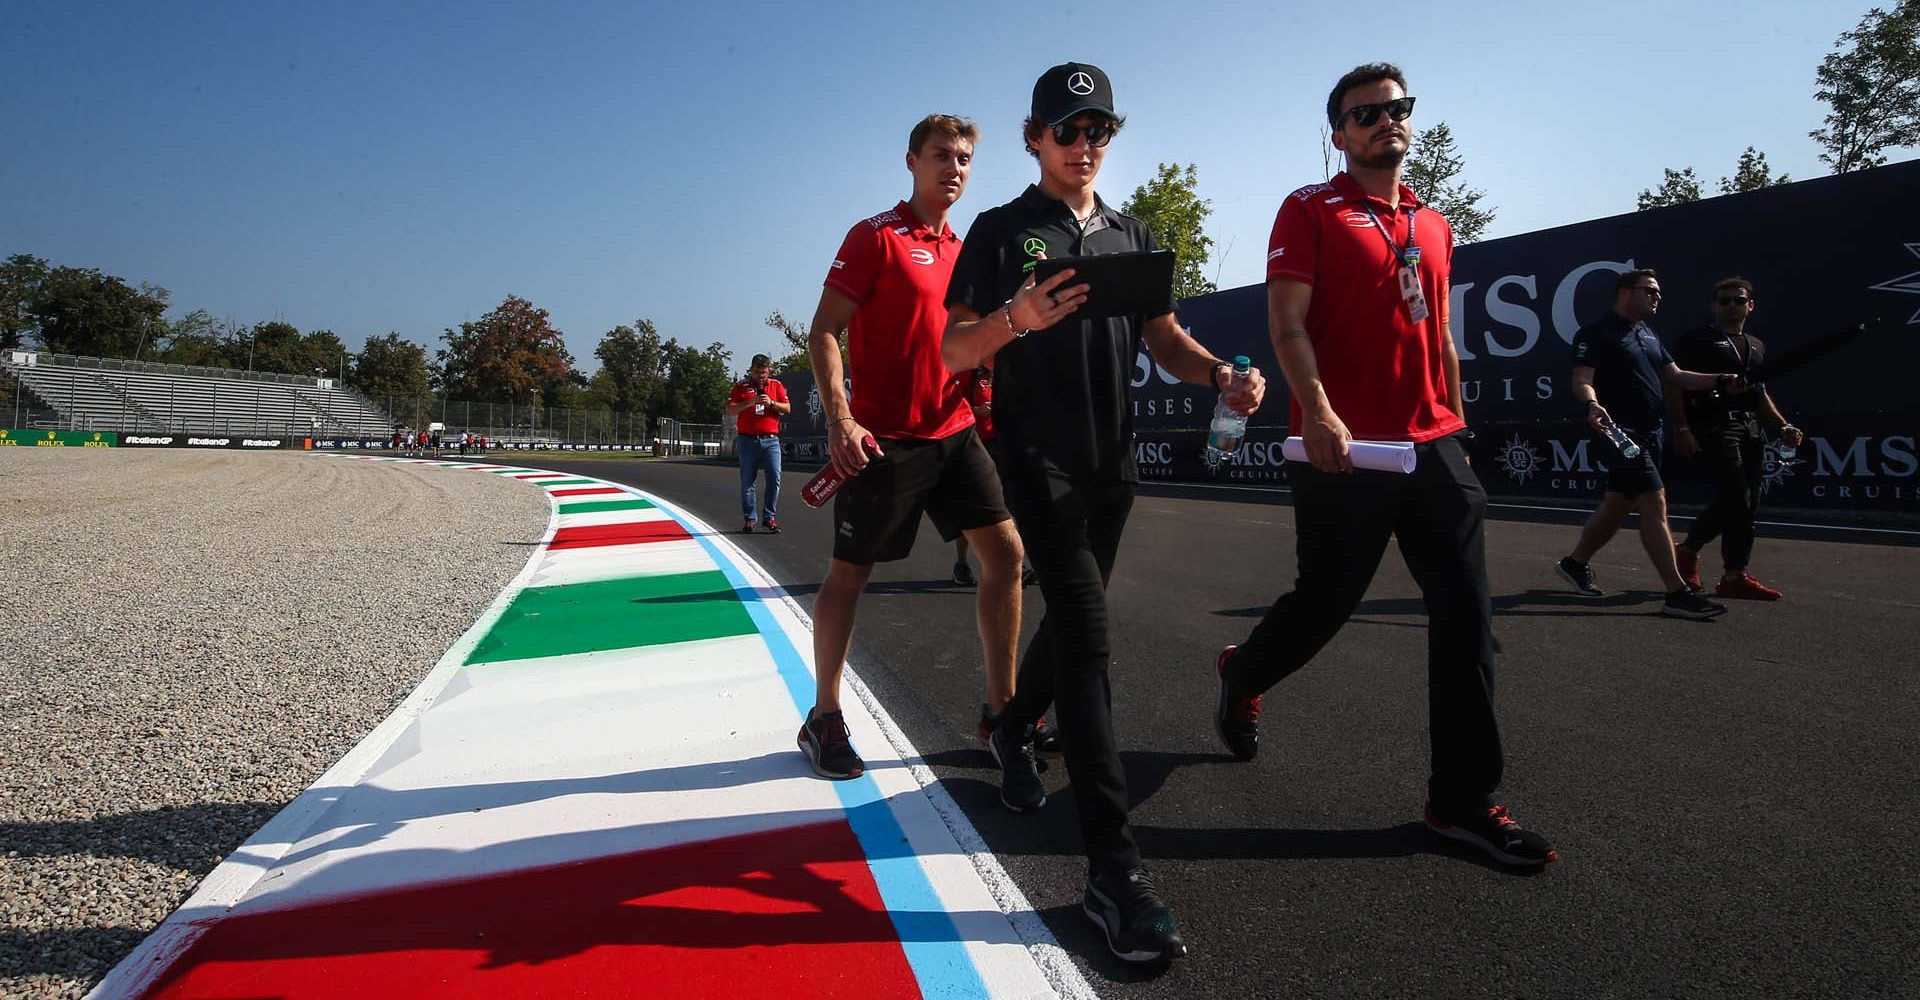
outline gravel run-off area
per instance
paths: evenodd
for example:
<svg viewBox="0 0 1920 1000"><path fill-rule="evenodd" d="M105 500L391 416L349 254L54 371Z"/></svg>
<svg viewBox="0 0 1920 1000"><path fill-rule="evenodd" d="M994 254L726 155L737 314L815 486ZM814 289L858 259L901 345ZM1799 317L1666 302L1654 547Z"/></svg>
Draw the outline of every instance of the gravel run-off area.
<svg viewBox="0 0 1920 1000"><path fill-rule="evenodd" d="M184 899L208 872L386 716L523 567L549 521L543 491L516 481L440 468L309 455L9 448L0 457L0 998L80 997Z"/></svg>

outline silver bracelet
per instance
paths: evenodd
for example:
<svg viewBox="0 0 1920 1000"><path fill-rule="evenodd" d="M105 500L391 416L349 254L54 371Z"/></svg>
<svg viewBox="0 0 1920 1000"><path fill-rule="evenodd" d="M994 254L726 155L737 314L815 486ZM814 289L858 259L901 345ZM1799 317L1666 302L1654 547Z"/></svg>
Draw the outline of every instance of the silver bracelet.
<svg viewBox="0 0 1920 1000"><path fill-rule="evenodd" d="M1030 331L1017 329L1012 321L1010 312L1011 298L1002 306L1003 317L1006 323L1008 329L1013 339L1018 339L1025 336Z"/></svg>

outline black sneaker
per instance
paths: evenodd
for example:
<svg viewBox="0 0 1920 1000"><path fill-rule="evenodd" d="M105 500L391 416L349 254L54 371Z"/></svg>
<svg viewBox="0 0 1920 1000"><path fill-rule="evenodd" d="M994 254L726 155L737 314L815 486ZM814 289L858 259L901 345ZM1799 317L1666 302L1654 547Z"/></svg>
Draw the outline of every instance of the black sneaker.
<svg viewBox="0 0 1920 1000"><path fill-rule="evenodd" d="M962 559L953 565L952 580L955 585L963 587L973 587L977 585L976 579L968 563Z"/></svg>
<svg viewBox="0 0 1920 1000"><path fill-rule="evenodd" d="M1040 776L1029 729L1016 733L1003 725L995 728L988 742L989 750L1002 773L1001 800L1006 807L1019 813L1036 811L1045 804L1046 794Z"/></svg>
<svg viewBox="0 0 1920 1000"><path fill-rule="evenodd" d="M1120 959L1131 962L1165 962L1188 953L1174 917L1159 898L1151 875L1142 867L1123 872L1090 874L1083 897L1083 911L1103 930L1110 949Z"/></svg>
<svg viewBox="0 0 1920 1000"><path fill-rule="evenodd" d="M1043 717L1036 721L1033 727L1033 741L1036 752L1044 756L1058 756L1063 752L1057 731L1047 723L1046 719Z"/></svg>
<svg viewBox="0 0 1920 1000"><path fill-rule="evenodd" d="M1259 718L1261 711L1261 696L1230 696L1227 680L1227 666L1238 646L1228 645L1219 654L1216 661L1218 688L1215 718L1217 731L1224 744L1240 760L1251 760L1257 755L1259 742Z"/></svg>
<svg viewBox="0 0 1920 1000"><path fill-rule="evenodd" d="M807 756L814 772L823 777L836 780L859 778L864 772L864 762L851 746L850 734L842 713L837 711L815 716L812 710L800 730L797 739L798 746Z"/></svg>
<svg viewBox="0 0 1920 1000"><path fill-rule="evenodd" d="M1605 594L1597 585L1595 576L1589 564L1579 562L1569 557L1565 557L1556 564L1556 569L1560 576L1579 594L1586 597L1601 597Z"/></svg>
<svg viewBox="0 0 1920 1000"><path fill-rule="evenodd" d="M1022 587L1030 587L1037 583L1037 571L1030 565L1023 567L1021 579Z"/></svg>
<svg viewBox="0 0 1920 1000"><path fill-rule="evenodd" d="M1691 620L1709 620L1727 612L1729 607L1694 593L1684 587L1679 590L1671 592L1666 595L1661 613L1666 616Z"/></svg>
<svg viewBox="0 0 1920 1000"><path fill-rule="evenodd" d="M1429 798L1424 808L1425 823L1436 833L1478 847L1500 862L1514 866L1539 868L1557 860L1557 853L1544 837L1521 827L1510 815L1504 805L1488 806L1482 814L1463 819L1439 818Z"/></svg>

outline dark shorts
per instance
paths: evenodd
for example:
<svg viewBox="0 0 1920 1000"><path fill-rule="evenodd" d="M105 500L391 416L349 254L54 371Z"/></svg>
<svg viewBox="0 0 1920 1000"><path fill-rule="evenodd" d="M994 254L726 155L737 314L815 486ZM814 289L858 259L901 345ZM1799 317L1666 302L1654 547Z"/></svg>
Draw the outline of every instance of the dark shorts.
<svg viewBox="0 0 1920 1000"><path fill-rule="evenodd" d="M836 496L834 510L835 538L833 558L858 566L903 559L910 553L924 511L945 541L952 541L968 530L994 525L1009 519L996 469L974 430L970 428L938 440L890 439L880 441L884 454L842 487Z"/></svg>
<svg viewBox="0 0 1920 1000"><path fill-rule="evenodd" d="M1633 459L1624 458L1609 439L1602 435L1595 435L1594 443L1608 470L1606 491L1632 498L1644 493L1656 492L1664 488L1661 472L1661 461L1664 448L1662 428L1649 431L1626 429L1628 434L1641 449L1640 455Z"/></svg>

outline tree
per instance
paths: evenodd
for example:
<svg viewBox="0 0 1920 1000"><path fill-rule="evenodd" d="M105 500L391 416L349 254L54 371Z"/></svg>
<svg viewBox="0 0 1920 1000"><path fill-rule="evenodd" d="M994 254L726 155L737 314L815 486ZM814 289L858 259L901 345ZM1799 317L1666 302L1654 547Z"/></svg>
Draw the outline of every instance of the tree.
<svg viewBox="0 0 1920 1000"><path fill-rule="evenodd" d="M157 334L164 333L168 290L143 283L136 289L122 279L91 268L55 267L47 271L26 311L43 349L54 352L112 358L130 358Z"/></svg>
<svg viewBox="0 0 1920 1000"><path fill-rule="evenodd" d="M656 413L662 399L667 379L667 359L662 338L650 320L641 317L632 327L618 326L604 335L594 353L601 363L601 369L587 386L609 409L627 412Z"/></svg>
<svg viewBox="0 0 1920 1000"><path fill-rule="evenodd" d="M443 333L444 346L437 353L439 384L445 398L532 405L538 397L551 397L570 380L573 358L566 348L562 334L549 323L548 312L517 296L509 296L502 304L476 321L462 323L458 331L448 327Z"/></svg>
<svg viewBox="0 0 1920 1000"><path fill-rule="evenodd" d="M1825 150L1819 158L1841 174L1885 164L1885 150L1920 145L1920 0L1898 0L1892 11L1870 8L1855 28L1841 35L1815 72L1816 97L1830 107L1821 127L1809 133Z"/></svg>
<svg viewBox="0 0 1920 1000"><path fill-rule="evenodd" d="M1701 184L1693 168L1688 167L1678 171L1666 167L1662 184L1656 189L1643 189L1638 196L1638 210L1645 210L1701 200L1702 194Z"/></svg>
<svg viewBox="0 0 1920 1000"><path fill-rule="evenodd" d="M719 341L709 345L704 351L669 340L665 346L669 372L664 402L658 412L660 416L694 423L716 423L721 420L726 401L734 381L729 372L731 353Z"/></svg>
<svg viewBox="0 0 1920 1000"><path fill-rule="evenodd" d="M206 310L195 310L168 324L161 343L153 345L144 357L165 363L219 368L230 367L222 341L221 330L217 320Z"/></svg>
<svg viewBox="0 0 1920 1000"><path fill-rule="evenodd" d="M0 265L0 350L21 347L27 336L37 330L37 324L31 313L31 306L37 300L50 269L46 260L27 254L15 254Z"/></svg>
<svg viewBox="0 0 1920 1000"><path fill-rule="evenodd" d="M426 348L404 339L395 331L382 336L368 338L359 353L353 357L348 382L368 398L381 401L395 399L413 401L427 398L432 393Z"/></svg>
<svg viewBox="0 0 1920 1000"><path fill-rule="evenodd" d="M788 349L788 353L771 359L775 373L813 371L809 345L810 332L807 327L786 317L782 312L775 310L765 320L766 325L780 334ZM843 372L848 364L847 344L844 336L837 339Z"/></svg>
<svg viewBox="0 0 1920 1000"><path fill-rule="evenodd" d="M1449 126L1443 121L1417 133L1403 172L1403 180L1426 204L1442 214L1450 223L1457 245L1478 242L1495 218L1496 209L1479 207L1485 195L1484 190L1470 188L1456 179L1465 165Z"/></svg>
<svg viewBox="0 0 1920 1000"><path fill-rule="evenodd" d="M1205 278L1204 271L1214 241L1204 233L1204 224L1211 213L1210 202L1197 195L1197 166L1161 163L1155 177L1136 189L1122 207L1121 211L1145 222L1161 247L1175 251L1177 260L1173 296L1180 299L1209 294L1217 290L1215 283Z"/></svg>
<svg viewBox="0 0 1920 1000"><path fill-rule="evenodd" d="M1734 174L1731 178L1723 177L1717 182L1721 194L1743 193L1790 182L1790 178L1784 174L1774 177L1764 154L1749 145L1739 157Z"/></svg>

